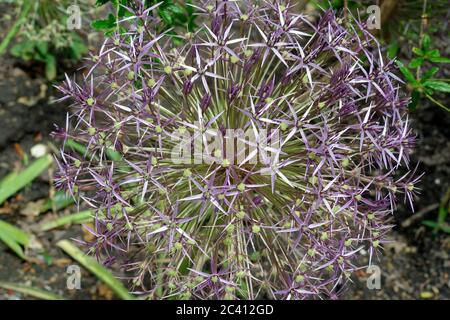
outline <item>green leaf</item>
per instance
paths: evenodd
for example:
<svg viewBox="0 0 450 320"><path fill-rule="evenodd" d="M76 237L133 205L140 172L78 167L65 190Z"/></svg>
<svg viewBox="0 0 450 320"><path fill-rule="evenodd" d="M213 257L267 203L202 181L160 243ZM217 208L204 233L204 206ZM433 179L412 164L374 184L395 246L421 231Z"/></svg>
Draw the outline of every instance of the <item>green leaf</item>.
<svg viewBox="0 0 450 320"><path fill-rule="evenodd" d="M167 26L171 26L173 24L173 20L171 16L167 11L163 9L159 9L158 12L159 15L163 21Z"/></svg>
<svg viewBox="0 0 450 320"><path fill-rule="evenodd" d="M29 243L29 236L25 232L14 226L4 221L0 220L0 240L3 242L13 251L20 257L25 260L28 260L23 250L22 246L27 246Z"/></svg>
<svg viewBox="0 0 450 320"><path fill-rule="evenodd" d="M41 299L46 300L64 300L66 299L58 295L39 289L27 286L14 284L15 283L4 282L0 282L0 287L4 289L11 290L30 296Z"/></svg>
<svg viewBox="0 0 450 320"><path fill-rule="evenodd" d="M71 49L73 58L77 60L81 59L82 56L88 52L88 48L87 47L79 36L75 34L73 34L72 38L74 39L73 40L71 44Z"/></svg>
<svg viewBox="0 0 450 320"><path fill-rule="evenodd" d="M435 63L450 63L450 58L444 57L429 57L428 60Z"/></svg>
<svg viewBox="0 0 450 320"><path fill-rule="evenodd" d="M441 206L439 209L438 216L438 224L442 225L443 224L445 223L446 218L448 214L449 213L445 207Z"/></svg>
<svg viewBox="0 0 450 320"><path fill-rule="evenodd" d="M61 249L95 275L102 281L107 285L116 293L119 298L126 300L134 300L135 298L128 291L119 280L112 275L107 269L102 266L95 260L91 257L86 255L70 242L67 240L60 240L57 244Z"/></svg>
<svg viewBox="0 0 450 320"><path fill-rule="evenodd" d="M27 257L26 257L22 247L20 245L7 235L3 234L1 234L2 231L0 230L0 241L1 241L14 252L21 258L25 260L27 260Z"/></svg>
<svg viewBox="0 0 450 320"><path fill-rule="evenodd" d="M428 51L426 54L427 57L430 58L440 57L440 51L437 49L433 49L435 50Z"/></svg>
<svg viewBox="0 0 450 320"><path fill-rule="evenodd" d="M424 51L428 51L429 48L431 43L431 39L430 36L426 34L426 36L425 34L422 40L422 48Z"/></svg>
<svg viewBox="0 0 450 320"><path fill-rule="evenodd" d="M0 220L0 229L2 234L6 234L12 239L22 245L27 246L29 243L29 235L20 229L2 220Z"/></svg>
<svg viewBox="0 0 450 320"><path fill-rule="evenodd" d="M411 110L415 110L418 104L421 95L419 91L415 90L414 89L411 95L411 101L408 107Z"/></svg>
<svg viewBox="0 0 450 320"><path fill-rule="evenodd" d="M424 62L424 58L415 58L417 59L413 59L408 66L408 67L413 69L418 67L422 65Z"/></svg>
<svg viewBox="0 0 450 320"><path fill-rule="evenodd" d="M414 76L408 68L403 65L404 64L399 61L397 61L397 66L398 64L399 69L407 81L412 84L417 84L417 82Z"/></svg>
<svg viewBox="0 0 450 320"><path fill-rule="evenodd" d="M52 80L55 79L57 72L57 64L55 56L48 54L50 55L46 55L45 60L46 65L45 70L46 77L48 80Z"/></svg>
<svg viewBox="0 0 450 320"><path fill-rule="evenodd" d="M53 161L51 155L46 155L36 160L28 167L24 170L18 173L14 172L8 175L0 181L0 204L13 195L32 181L42 173Z"/></svg>
<svg viewBox="0 0 450 320"><path fill-rule="evenodd" d="M68 139L66 143L66 146L70 148L78 153L83 156L86 154L87 154L87 148L81 144L71 139Z"/></svg>
<svg viewBox="0 0 450 320"><path fill-rule="evenodd" d="M423 83L423 84L425 87L438 91L450 93L450 84L442 81L434 80L428 80Z"/></svg>
<svg viewBox="0 0 450 320"><path fill-rule="evenodd" d="M49 199L43 204L41 208L40 213L43 213L48 211L54 208L57 210L61 210L74 203L73 197L71 195L67 195L64 191L57 191L54 196L53 199Z"/></svg>
<svg viewBox="0 0 450 320"><path fill-rule="evenodd" d="M46 56L48 51L48 43L45 41L38 41L36 44L36 48L38 51L42 56Z"/></svg>
<svg viewBox="0 0 450 320"><path fill-rule="evenodd" d="M395 41L391 43L388 48L388 56L390 59L394 59L397 55L399 49L399 45L397 41Z"/></svg>
<svg viewBox="0 0 450 320"><path fill-rule="evenodd" d="M42 231L46 231L60 227L68 224L81 223L86 223L93 220L93 216L92 211L88 210L84 211L82 211L78 213L66 215L51 221L46 222L41 225L40 230Z"/></svg>
<svg viewBox="0 0 450 320"><path fill-rule="evenodd" d="M103 20L97 20L93 21L91 25L94 29L101 30L106 30L114 28L116 25L116 19L115 17L111 12L108 16L108 18Z"/></svg>
<svg viewBox="0 0 450 320"><path fill-rule="evenodd" d="M422 224L434 229L436 231L440 230L447 233L450 233L450 225L449 225L446 223L440 224L434 221L426 220L421 222L423 223Z"/></svg>
<svg viewBox="0 0 450 320"><path fill-rule="evenodd" d="M78 153L83 156L87 156L85 157L90 158L93 156L88 152L87 153L87 148L83 145L69 138L66 142L66 146L70 147L70 148ZM122 158L121 154L117 151L111 148L107 148L106 150L106 154L109 159L114 161L118 161L122 159Z"/></svg>
<svg viewBox="0 0 450 320"><path fill-rule="evenodd" d="M413 46L412 51L413 53L419 56L423 56L424 54L424 53L420 48L414 47Z"/></svg>
<svg viewBox="0 0 450 320"><path fill-rule="evenodd" d="M422 80L426 80L430 78L436 74L439 70L439 68L437 67L433 67L431 68L424 73L422 77Z"/></svg>
<svg viewBox="0 0 450 320"><path fill-rule="evenodd" d="M9 44L19 31L20 29L24 23L28 18L28 14L34 4L33 1L25 1L22 6L20 12L20 16L18 17L13 25L9 31L6 35L2 35L3 39L0 44L0 55L2 55L7 48Z"/></svg>
<svg viewBox="0 0 450 320"><path fill-rule="evenodd" d="M11 55L22 59L26 61L32 59L34 50L35 43L31 41L23 41L25 42L18 43L13 46L10 51Z"/></svg>
<svg viewBox="0 0 450 320"><path fill-rule="evenodd" d="M429 227L433 228L437 228L438 225L437 222L429 220L426 220L422 221L422 223L423 224Z"/></svg>
<svg viewBox="0 0 450 320"><path fill-rule="evenodd" d="M445 223L445 224L440 225L439 228L442 231L450 234L450 225L449 225Z"/></svg>

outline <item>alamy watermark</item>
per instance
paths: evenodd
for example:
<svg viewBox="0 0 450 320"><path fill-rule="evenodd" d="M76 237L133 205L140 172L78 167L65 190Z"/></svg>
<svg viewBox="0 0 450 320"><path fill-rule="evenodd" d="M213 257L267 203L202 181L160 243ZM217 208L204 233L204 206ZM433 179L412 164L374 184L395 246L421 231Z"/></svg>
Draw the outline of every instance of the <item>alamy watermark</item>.
<svg viewBox="0 0 450 320"><path fill-rule="evenodd" d="M81 271L80 266L76 265L69 265L67 268L66 272L68 275L67 282L66 280L66 285L67 289L72 290L80 290L81 288Z"/></svg>
<svg viewBox="0 0 450 320"><path fill-rule="evenodd" d="M66 12L68 15L66 26L68 30L78 30L82 28L82 22L81 11L80 7L76 4L73 4L67 8Z"/></svg>
<svg viewBox="0 0 450 320"><path fill-rule="evenodd" d="M366 283L366 285L369 290L377 290L381 289L381 270L378 266L374 265L372 265L367 268L366 272L371 275L367 278Z"/></svg>
<svg viewBox="0 0 450 320"><path fill-rule="evenodd" d="M369 16L367 20L367 28L370 30L378 29L377 30L381 29L381 8L377 5L371 5L366 9L366 13L370 15Z"/></svg>

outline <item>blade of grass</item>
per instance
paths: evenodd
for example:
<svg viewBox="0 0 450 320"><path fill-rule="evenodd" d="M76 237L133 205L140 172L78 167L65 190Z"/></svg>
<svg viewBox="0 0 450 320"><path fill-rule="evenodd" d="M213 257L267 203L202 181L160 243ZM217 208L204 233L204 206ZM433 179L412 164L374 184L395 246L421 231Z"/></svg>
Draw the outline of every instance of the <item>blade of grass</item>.
<svg viewBox="0 0 450 320"><path fill-rule="evenodd" d="M1 282L0 280L0 288L11 290L30 296L41 299L46 300L65 300L65 298L47 291L35 288L22 285L18 285L13 283L5 282Z"/></svg>
<svg viewBox="0 0 450 320"><path fill-rule="evenodd" d="M126 300L131 300L135 299L128 291L119 280L114 277L110 272L91 257L86 255L68 240L62 240L57 243L57 246L95 275L102 281L106 284L116 293L119 298Z"/></svg>
<svg viewBox="0 0 450 320"><path fill-rule="evenodd" d="M68 195L63 191L57 191L53 199L48 199L42 206L40 213L43 213L50 210L54 207L57 210L61 210L74 203L73 197L69 195Z"/></svg>
<svg viewBox="0 0 450 320"><path fill-rule="evenodd" d="M92 211L88 210L86 211L82 211L78 213L66 215L51 221L42 224L40 230L42 231L46 231L60 227L69 224L79 223L78 224L87 222L92 221L93 217L92 215Z"/></svg>
<svg viewBox="0 0 450 320"><path fill-rule="evenodd" d="M27 260L27 258L22 247L23 246L27 246L29 242L29 237L26 233L12 225L1 220L0 221L0 240L4 243L22 259Z"/></svg>
<svg viewBox="0 0 450 320"><path fill-rule="evenodd" d="M66 142L66 146L71 148L71 149L84 156L86 153L87 155L87 148L81 144L80 144L75 141L71 139L68 139Z"/></svg>
<svg viewBox="0 0 450 320"><path fill-rule="evenodd" d="M13 195L32 181L42 173L53 161L51 155L47 155L34 161L32 164L22 171L18 173L14 172L5 177L0 183L0 204Z"/></svg>
<svg viewBox="0 0 450 320"><path fill-rule="evenodd" d="M21 246L15 241L10 237L8 235L4 234L1 233L3 231L0 231L0 242L1 241L8 247L13 251L21 258L25 260L27 260L27 258Z"/></svg>
<svg viewBox="0 0 450 320"><path fill-rule="evenodd" d="M28 245L29 241L29 235L20 229L2 220L0 220L0 233L4 234L8 234L11 238L20 244L24 245L24 246Z"/></svg>
<svg viewBox="0 0 450 320"><path fill-rule="evenodd" d="M83 145L71 139L66 140L66 145L79 154L88 157L89 159L93 156L87 151L87 148ZM107 148L106 151L106 156L111 160L115 161L119 161L123 158L122 157L120 153L111 148ZM98 157L94 157L95 160Z"/></svg>
<svg viewBox="0 0 450 320"><path fill-rule="evenodd" d="M2 55L7 48L12 39L14 38L17 33L20 29L24 22L27 18L29 12L32 6L32 1L27 1L23 4L23 8L21 8L21 12L20 15L8 33L0 44L0 55Z"/></svg>

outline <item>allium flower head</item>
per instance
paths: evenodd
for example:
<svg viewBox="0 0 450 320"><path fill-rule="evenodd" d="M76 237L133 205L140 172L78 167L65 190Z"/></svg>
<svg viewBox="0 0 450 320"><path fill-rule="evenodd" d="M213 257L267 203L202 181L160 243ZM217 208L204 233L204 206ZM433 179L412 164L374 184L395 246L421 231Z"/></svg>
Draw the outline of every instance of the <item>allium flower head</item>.
<svg viewBox="0 0 450 320"><path fill-rule="evenodd" d="M95 228L91 230L96 240L88 244L95 255L109 265L119 264L130 277L130 290L154 298L273 298L278 299L335 298L353 271L359 268L357 258L364 249L371 257L380 250L390 229L389 218L401 193L411 204L418 180L410 173L396 180L396 168L409 165L409 154L414 141L406 114L407 99L402 98L393 62L383 58L379 45L363 23L355 19L347 26L331 11L325 11L316 23L297 11L286 1L205 1L195 6L203 23L195 33L186 33L175 41L171 33L155 34L157 19L152 12L157 6L147 9L137 0L134 8L126 8L133 15L122 22L128 31L107 39L84 73L84 81L77 83L69 78L58 89L74 103L67 130L60 129L57 136L73 140L87 147L85 155L76 154L67 147L61 151L60 174L57 183L96 211Z"/></svg>

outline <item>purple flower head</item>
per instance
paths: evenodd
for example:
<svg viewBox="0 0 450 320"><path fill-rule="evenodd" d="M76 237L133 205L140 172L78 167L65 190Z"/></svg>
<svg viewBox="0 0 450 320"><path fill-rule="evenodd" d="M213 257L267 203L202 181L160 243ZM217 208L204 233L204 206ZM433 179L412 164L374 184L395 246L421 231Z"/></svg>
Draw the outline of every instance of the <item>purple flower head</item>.
<svg viewBox="0 0 450 320"><path fill-rule="evenodd" d="M346 27L331 9L314 22L284 1L205 1L193 5L203 22L199 30L176 42L167 34L155 34L155 15L138 3L125 22L129 31L106 40L80 83L68 77L58 88L74 105L65 130L58 129L54 136L66 140L70 139L87 147L83 155L75 154L66 146L61 152L57 185L97 212L95 227L90 230L96 240L88 244L97 257L109 265L120 265L131 275L130 290L153 298L284 299L336 298L354 270L361 268L359 256L365 251L371 256L379 254L391 227L389 220L396 203L401 196L411 205L418 191L415 170L398 179L396 172L400 166L409 167L409 155L416 139L409 126L405 99L391 62L381 55L379 44L362 23L356 20Z"/></svg>

